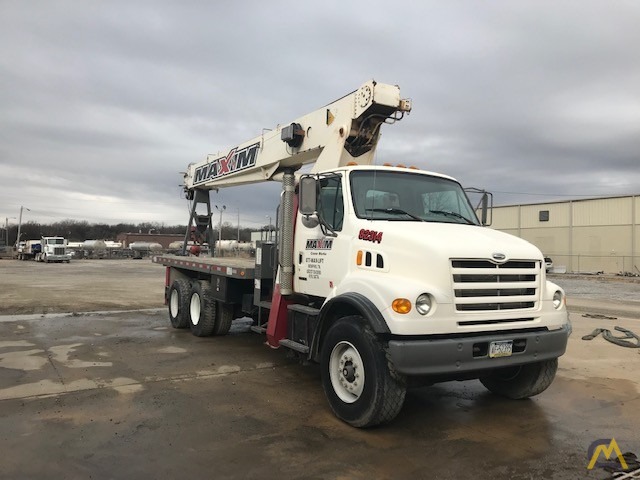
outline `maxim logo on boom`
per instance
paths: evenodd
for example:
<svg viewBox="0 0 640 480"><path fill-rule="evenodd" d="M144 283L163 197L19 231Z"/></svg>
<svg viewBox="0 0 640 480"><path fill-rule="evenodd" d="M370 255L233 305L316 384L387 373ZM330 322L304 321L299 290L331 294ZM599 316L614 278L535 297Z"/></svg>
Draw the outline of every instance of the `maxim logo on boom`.
<svg viewBox="0 0 640 480"><path fill-rule="evenodd" d="M246 169L256 165L256 161L258 150L260 144L256 143L239 150L235 147L228 153L226 157L220 157L196 169L194 176L194 184L198 184Z"/></svg>

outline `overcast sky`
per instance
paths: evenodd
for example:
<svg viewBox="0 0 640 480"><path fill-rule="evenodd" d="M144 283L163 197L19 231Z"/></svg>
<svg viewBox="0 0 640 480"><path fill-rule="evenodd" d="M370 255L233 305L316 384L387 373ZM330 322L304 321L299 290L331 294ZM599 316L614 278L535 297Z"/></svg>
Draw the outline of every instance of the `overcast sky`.
<svg viewBox="0 0 640 480"><path fill-rule="evenodd" d="M370 79L400 85L402 96L413 99L413 111L398 124L384 128L376 161L409 164L454 176L465 185L493 190L497 204L529 203L604 195L640 194L640 0L514 1L264 1L72 1L0 0L0 217L18 217L21 204L29 208L22 221L52 222L68 219L107 223L153 221L170 225L187 223L189 213L179 185L186 165L258 135L262 129L290 121L344 95ZM223 220L248 226L260 227L277 207L279 183L219 190L212 196L214 204L228 206Z"/></svg>

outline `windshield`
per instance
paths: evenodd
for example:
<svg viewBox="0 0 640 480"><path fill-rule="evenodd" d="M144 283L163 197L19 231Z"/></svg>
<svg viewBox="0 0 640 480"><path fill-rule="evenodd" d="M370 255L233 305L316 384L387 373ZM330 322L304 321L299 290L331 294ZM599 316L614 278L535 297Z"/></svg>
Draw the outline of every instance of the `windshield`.
<svg viewBox="0 0 640 480"><path fill-rule="evenodd" d="M374 171L353 171L350 176L352 199L356 214L360 218L395 221L420 221L479 225L477 218L462 188L457 182L443 178L406 172Z"/></svg>

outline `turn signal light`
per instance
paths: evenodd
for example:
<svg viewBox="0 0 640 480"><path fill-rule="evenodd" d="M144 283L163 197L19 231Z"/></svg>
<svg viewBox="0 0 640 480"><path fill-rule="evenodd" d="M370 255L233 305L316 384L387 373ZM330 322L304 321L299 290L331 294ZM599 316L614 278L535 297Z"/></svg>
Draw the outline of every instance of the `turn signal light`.
<svg viewBox="0 0 640 480"><path fill-rule="evenodd" d="M397 298L399 299L395 299L392 303L392 309L396 312L402 314L406 314L410 312L412 307L411 303L408 299L404 298Z"/></svg>
<svg viewBox="0 0 640 480"><path fill-rule="evenodd" d="M360 265L361 267L362 263L363 252L364 251L360 250L357 252L356 263L359 267Z"/></svg>

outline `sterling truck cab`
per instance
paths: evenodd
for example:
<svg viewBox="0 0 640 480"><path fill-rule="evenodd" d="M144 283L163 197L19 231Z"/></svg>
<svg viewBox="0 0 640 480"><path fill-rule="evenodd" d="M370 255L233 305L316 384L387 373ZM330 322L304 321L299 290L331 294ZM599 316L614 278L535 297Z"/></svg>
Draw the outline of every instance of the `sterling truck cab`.
<svg viewBox="0 0 640 480"><path fill-rule="evenodd" d="M234 318L250 315L254 320L253 331L266 335L266 343L273 348L286 348L305 361L319 362L324 391L334 414L354 427L368 427L393 420L403 406L407 386L453 380L479 379L491 392L518 400L542 393L554 380L558 358L564 353L570 329L563 290L547 280L542 253L528 242L483 226L459 182L449 176L400 166L373 166L381 126L401 120L411 109L411 101L400 98L398 87L369 81L355 91L326 106L187 167L183 175L186 196L191 202L191 213L181 255L158 255L153 260L166 266L166 297L172 327L189 328L195 336L226 335ZM188 256L186 244L195 231L200 241L213 244L210 190L271 180L282 181L277 227L277 244L258 245L255 260ZM310 173L300 174L299 170L304 164L314 164ZM481 219L486 218L487 202L483 202Z"/></svg>
<svg viewBox="0 0 640 480"><path fill-rule="evenodd" d="M535 246L519 238L482 226L461 185L451 177L421 170L392 167L348 167L334 172L303 176L301 180L301 202L294 250L298 262L294 284L295 291L318 297L324 305L348 305L341 298L357 295L379 319L378 333L386 336L388 351L396 371L406 375L448 375L454 378L501 365L552 360L564 353L569 328L562 289L546 280L543 256Z"/></svg>

